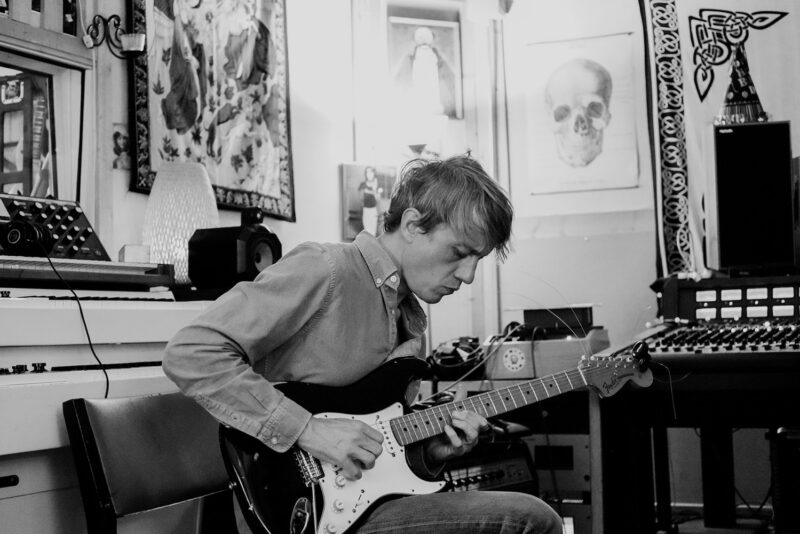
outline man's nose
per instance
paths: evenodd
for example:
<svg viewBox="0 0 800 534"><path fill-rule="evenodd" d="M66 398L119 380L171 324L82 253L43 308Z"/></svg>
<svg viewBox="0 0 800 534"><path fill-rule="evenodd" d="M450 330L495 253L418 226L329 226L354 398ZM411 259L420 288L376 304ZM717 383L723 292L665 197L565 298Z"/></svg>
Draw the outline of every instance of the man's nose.
<svg viewBox="0 0 800 534"><path fill-rule="evenodd" d="M475 256L468 256L461 261L455 273L455 277L462 282L466 284L471 284L475 278L475 274L479 258Z"/></svg>

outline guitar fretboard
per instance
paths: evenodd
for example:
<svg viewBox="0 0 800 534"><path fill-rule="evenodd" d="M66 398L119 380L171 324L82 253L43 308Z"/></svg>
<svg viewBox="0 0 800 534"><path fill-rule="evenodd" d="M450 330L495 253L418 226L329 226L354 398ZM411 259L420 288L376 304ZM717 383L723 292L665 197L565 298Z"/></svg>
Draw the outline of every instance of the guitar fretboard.
<svg viewBox="0 0 800 534"><path fill-rule="evenodd" d="M585 376L579 368L562 372L545 377L468 397L462 400L440 405L392 419L390 425L398 442L403 446L443 433L444 427L450 423L452 411L469 410L488 418L501 414L571 391L588 386Z"/></svg>

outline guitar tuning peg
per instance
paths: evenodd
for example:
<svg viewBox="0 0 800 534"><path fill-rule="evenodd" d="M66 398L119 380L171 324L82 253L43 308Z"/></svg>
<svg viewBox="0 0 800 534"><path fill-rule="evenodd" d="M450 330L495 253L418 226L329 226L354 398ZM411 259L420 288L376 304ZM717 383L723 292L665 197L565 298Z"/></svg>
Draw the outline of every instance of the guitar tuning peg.
<svg viewBox="0 0 800 534"><path fill-rule="evenodd" d="M646 342L642 341L637 341L631 349L631 353L633 358L638 362L638 367L640 371L642 371L647 368L647 365L650 360L650 355L649 348Z"/></svg>

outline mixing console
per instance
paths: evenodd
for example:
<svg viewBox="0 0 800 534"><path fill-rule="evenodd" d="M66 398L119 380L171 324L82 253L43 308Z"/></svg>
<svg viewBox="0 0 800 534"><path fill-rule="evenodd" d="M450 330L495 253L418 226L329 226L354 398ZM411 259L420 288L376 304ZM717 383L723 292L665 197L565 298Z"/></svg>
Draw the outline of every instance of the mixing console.
<svg viewBox="0 0 800 534"><path fill-rule="evenodd" d="M695 369L730 368L740 367L744 369L761 368L797 368L800 363L800 323L790 318L774 318L769 320L747 319L689 322L668 322L637 336L646 342L654 361Z"/></svg>

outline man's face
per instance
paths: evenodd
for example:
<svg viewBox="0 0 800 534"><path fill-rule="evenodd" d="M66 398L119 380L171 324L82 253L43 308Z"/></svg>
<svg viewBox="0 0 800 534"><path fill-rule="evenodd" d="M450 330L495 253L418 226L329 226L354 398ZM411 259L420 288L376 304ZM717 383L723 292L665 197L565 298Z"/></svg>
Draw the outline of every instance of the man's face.
<svg viewBox="0 0 800 534"><path fill-rule="evenodd" d="M446 224L441 224L426 233L417 232L403 255L402 262L402 271L404 280L409 290L426 303L437 303L446 295L451 294L460 288L462 283L469 284L473 281L478 261L489 253L481 238L461 235Z"/></svg>

